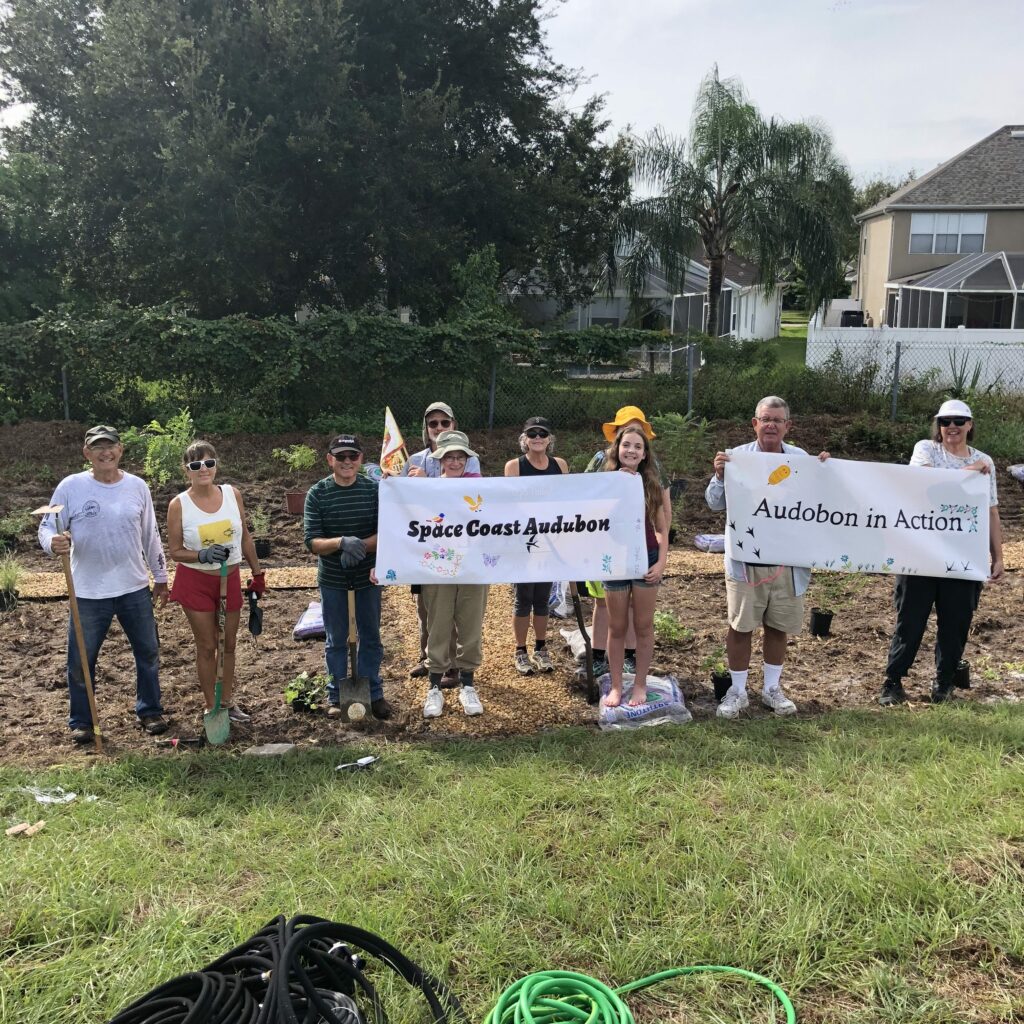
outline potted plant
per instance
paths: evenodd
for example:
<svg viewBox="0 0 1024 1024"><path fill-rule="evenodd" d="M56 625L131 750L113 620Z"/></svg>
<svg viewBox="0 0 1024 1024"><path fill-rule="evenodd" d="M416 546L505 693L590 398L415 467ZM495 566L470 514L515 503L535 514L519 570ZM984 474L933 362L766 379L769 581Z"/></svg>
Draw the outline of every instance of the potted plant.
<svg viewBox="0 0 1024 1024"><path fill-rule="evenodd" d="M273 449L272 456L285 462L290 470L296 474L310 470L317 463L317 454L310 446L303 444L294 444L285 449ZM306 490L290 490L285 492L285 502L288 513L294 515L299 515L303 514Z"/></svg>
<svg viewBox="0 0 1024 1024"><path fill-rule="evenodd" d="M810 616L810 632L813 637L826 638L830 636L831 625L835 614L848 604L867 583L867 575L845 571L826 570L814 572L816 605L812 606Z"/></svg>
<svg viewBox="0 0 1024 1024"><path fill-rule="evenodd" d="M284 690L284 697L287 704L295 711L314 712L326 705L328 677L323 674L315 674L311 676L308 672L303 671L289 681Z"/></svg>
<svg viewBox="0 0 1024 1024"><path fill-rule="evenodd" d="M709 673L716 700L720 702L728 691L731 685L731 676L725 660L725 645L719 644L714 647L711 653L702 660L701 665L702 670Z"/></svg>
<svg viewBox="0 0 1024 1024"><path fill-rule="evenodd" d="M270 515L265 506L261 504L250 511L249 517L250 521L250 531L254 541L257 557L261 559L267 558L271 552L271 545L269 537L270 521Z"/></svg>
<svg viewBox="0 0 1024 1024"><path fill-rule="evenodd" d="M17 585L23 573L20 563L9 553L0 558L0 611L10 610L16 605L18 597Z"/></svg>

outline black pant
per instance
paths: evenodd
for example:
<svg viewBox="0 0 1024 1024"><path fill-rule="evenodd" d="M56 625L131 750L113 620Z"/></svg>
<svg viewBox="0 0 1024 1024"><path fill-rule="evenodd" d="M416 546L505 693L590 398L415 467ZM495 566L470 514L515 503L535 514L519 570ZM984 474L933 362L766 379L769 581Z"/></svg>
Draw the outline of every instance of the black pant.
<svg viewBox="0 0 1024 1024"><path fill-rule="evenodd" d="M886 678L900 681L909 671L916 657L933 605L936 611L937 635L935 653L937 680L945 684L950 683L963 654L974 612L978 605L982 586L980 582L955 579L900 575L896 580L894 595L897 619L889 650Z"/></svg>

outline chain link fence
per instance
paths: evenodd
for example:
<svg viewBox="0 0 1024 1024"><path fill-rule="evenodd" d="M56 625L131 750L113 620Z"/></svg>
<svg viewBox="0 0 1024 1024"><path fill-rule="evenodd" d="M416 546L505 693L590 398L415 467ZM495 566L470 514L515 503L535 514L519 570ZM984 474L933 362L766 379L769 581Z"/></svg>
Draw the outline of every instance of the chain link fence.
<svg viewBox="0 0 1024 1024"><path fill-rule="evenodd" d="M901 397L908 392L945 390L957 394L1000 394L1024 396L1024 331L1007 332L1007 338L994 338L992 332L968 331L903 331L852 328L833 331L821 330L809 332L806 363L811 368L839 367L848 373L873 374L878 390L887 392L890 397L890 416L895 421L899 412Z"/></svg>

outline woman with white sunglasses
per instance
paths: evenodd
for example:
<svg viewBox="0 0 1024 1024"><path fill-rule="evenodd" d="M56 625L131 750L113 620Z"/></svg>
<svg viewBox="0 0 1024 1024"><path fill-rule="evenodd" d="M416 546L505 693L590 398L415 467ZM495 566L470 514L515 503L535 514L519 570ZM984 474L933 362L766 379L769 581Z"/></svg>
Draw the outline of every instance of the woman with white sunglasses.
<svg viewBox="0 0 1024 1024"><path fill-rule="evenodd" d="M218 462L213 444L200 440L192 443L184 454L183 465L190 487L170 501L168 512L168 550L177 565L169 599L182 605L195 639L197 672L207 711L213 710L218 657L218 609L221 593L221 564L226 562L228 569L224 616L224 657L221 702L228 707L231 721L244 724L250 717L233 703L236 640L242 603L239 566L244 556L253 574L247 588L259 594L265 593L265 580L246 521L241 493L232 485L215 485Z"/></svg>

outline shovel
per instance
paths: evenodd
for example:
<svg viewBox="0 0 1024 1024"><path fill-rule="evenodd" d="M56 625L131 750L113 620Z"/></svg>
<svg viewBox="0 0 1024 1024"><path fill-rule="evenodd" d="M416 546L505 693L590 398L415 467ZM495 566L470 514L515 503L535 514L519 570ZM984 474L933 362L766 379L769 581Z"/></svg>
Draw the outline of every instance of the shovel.
<svg viewBox="0 0 1024 1024"><path fill-rule="evenodd" d="M600 698L598 687L594 678L593 665L592 645L589 632L585 624L578 589L577 583L573 580L570 584L570 594L577 623L585 645L585 662L587 682L586 693L586 698L589 704L597 704Z"/></svg>
<svg viewBox="0 0 1024 1024"><path fill-rule="evenodd" d="M65 577L72 620L93 727L96 753L103 753L103 741L98 719L98 713L87 655L86 647L81 625L78 604L71 571L70 556L66 553L60 556ZM32 515L44 516L50 514L54 514L57 533L61 534L60 512L64 509L64 505L50 505L41 507L33 511Z"/></svg>
<svg viewBox="0 0 1024 1024"><path fill-rule="evenodd" d="M220 588L218 608L218 655L213 710L204 713L203 724L207 739L211 745L220 745L226 742L230 734L230 721L228 711L222 704L223 675L225 650L225 621L228 565L226 559L220 566Z"/></svg>
<svg viewBox="0 0 1024 1024"><path fill-rule="evenodd" d="M342 719L349 724L357 723L368 717L372 717L370 686L369 680L358 677L357 660L357 633L355 607L355 593L351 588L348 592L348 614L349 676L338 683L339 693L339 705Z"/></svg>

